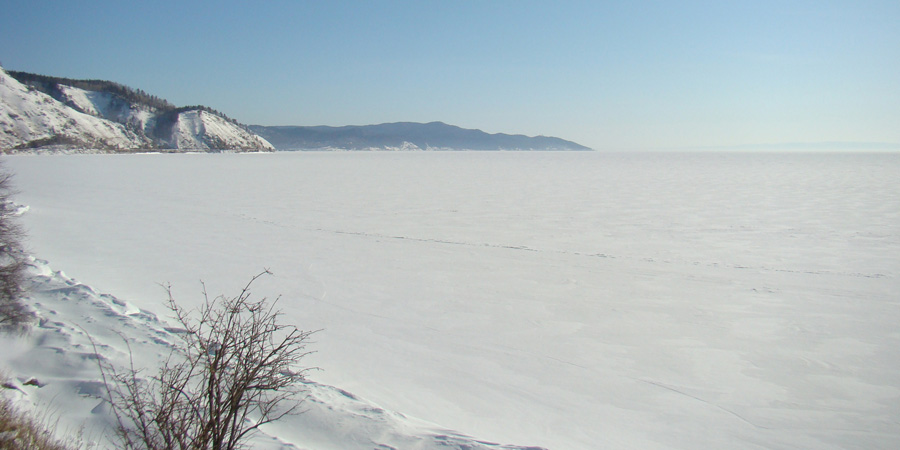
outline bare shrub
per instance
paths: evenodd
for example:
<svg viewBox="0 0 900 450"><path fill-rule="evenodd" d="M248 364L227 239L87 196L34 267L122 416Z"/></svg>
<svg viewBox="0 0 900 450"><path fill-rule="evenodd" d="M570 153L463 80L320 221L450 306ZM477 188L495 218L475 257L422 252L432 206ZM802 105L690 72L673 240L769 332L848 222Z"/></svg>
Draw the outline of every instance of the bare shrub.
<svg viewBox="0 0 900 450"><path fill-rule="evenodd" d="M11 198L15 192L12 186L12 175L0 168L0 329L12 329L20 327L29 321L32 317L31 313L22 302L23 288L26 264L22 244L24 234L16 219L16 208Z"/></svg>
<svg viewBox="0 0 900 450"><path fill-rule="evenodd" d="M123 449L172 449L229 450L241 448L247 437L261 426L299 412L307 368L300 368L301 359L310 353L305 349L312 331L302 331L293 326L279 323L282 313L274 308L278 301L251 300L250 286L261 276L269 274L267 270L253 277L237 296L209 298L204 285L204 303L197 311L187 311L176 303L169 288L168 306L183 329L179 334L182 342L166 359L156 375L145 379L134 366L118 372L109 365L101 365L104 379L118 423L118 435Z"/></svg>
<svg viewBox="0 0 900 450"><path fill-rule="evenodd" d="M8 399L0 397L0 449L20 450L68 450L76 447L70 446L53 436L48 427L38 419L15 408Z"/></svg>

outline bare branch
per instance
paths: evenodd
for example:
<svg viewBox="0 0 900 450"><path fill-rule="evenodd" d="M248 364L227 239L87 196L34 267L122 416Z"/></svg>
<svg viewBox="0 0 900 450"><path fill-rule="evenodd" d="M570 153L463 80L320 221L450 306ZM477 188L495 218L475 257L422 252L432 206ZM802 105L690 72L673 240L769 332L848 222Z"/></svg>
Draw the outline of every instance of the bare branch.
<svg viewBox="0 0 900 450"><path fill-rule="evenodd" d="M157 375L145 380L133 365L121 374L101 365L101 371L117 417L122 447L128 449L207 449L212 450L241 448L246 439L261 426L298 412L305 390L305 375L309 369L300 366L302 358L313 352L305 349L312 332L279 323L281 312L268 299L251 300L251 287L257 279L272 273L267 269L251 278L236 297L221 296L211 299L203 285L203 302L195 312L186 311L174 300L170 286L164 286L168 294L167 305L184 332L177 334L182 342L163 363Z"/></svg>

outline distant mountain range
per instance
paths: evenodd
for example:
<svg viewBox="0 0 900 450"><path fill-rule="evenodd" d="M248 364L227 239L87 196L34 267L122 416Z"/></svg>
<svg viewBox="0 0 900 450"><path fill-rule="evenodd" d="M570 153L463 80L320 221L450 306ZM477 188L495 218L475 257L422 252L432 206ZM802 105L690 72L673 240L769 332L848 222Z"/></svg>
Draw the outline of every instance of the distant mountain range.
<svg viewBox="0 0 900 450"><path fill-rule="evenodd" d="M80 80L3 70L0 66L0 152L57 150L67 151L86 150L108 152L143 151L198 151L353 150L591 150L584 146L555 137L493 134L473 129L465 129L439 122L421 123L402 122L377 125L336 127L320 126L246 126L209 107L201 106L176 107L166 100L114 82L102 80Z"/></svg>
<svg viewBox="0 0 900 450"><path fill-rule="evenodd" d="M466 129L440 122L423 123L402 122L376 125L331 127L327 126L266 126L252 125L248 128L271 143L279 150L516 150L538 150L542 151L559 150L591 150L589 148L573 142L554 137L499 134L491 134L475 129Z"/></svg>

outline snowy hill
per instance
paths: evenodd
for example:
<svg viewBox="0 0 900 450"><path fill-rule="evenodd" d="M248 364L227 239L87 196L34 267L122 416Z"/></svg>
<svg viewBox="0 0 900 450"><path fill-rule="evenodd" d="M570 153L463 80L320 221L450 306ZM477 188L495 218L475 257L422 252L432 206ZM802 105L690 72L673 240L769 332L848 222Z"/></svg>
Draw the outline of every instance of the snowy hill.
<svg viewBox="0 0 900 450"><path fill-rule="evenodd" d="M190 149L207 149L214 150L235 149L265 151L273 151L274 147L264 139L219 115L204 109L179 110L157 118L156 137L165 148Z"/></svg>
<svg viewBox="0 0 900 450"><path fill-rule="evenodd" d="M20 147L30 148L52 146L115 149L146 148L152 145L146 137L128 129L125 125L78 111L42 92L24 85L0 69L0 148L5 149Z"/></svg>
<svg viewBox="0 0 900 450"><path fill-rule="evenodd" d="M74 80L17 72L7 73L0 67L0 150L38 149L98 149L105 150L170 149L185 151L236 150L255 151L271 151L275 148L245 127L217 112L202 106L177 108L163 100L112 82L95 80Z"/></svg>
<svg viewBox="0 0 900 450"><path fill-rule="evenodd" d="M400 122L376 125L335 127L323 126L265 126L253 125L249 128L269 141L279 150L540 150L591 150L577 143L558 138L542 136L532 137L521 135L491 134L475 129L466 129L440 122L422 123Z"/></svg>

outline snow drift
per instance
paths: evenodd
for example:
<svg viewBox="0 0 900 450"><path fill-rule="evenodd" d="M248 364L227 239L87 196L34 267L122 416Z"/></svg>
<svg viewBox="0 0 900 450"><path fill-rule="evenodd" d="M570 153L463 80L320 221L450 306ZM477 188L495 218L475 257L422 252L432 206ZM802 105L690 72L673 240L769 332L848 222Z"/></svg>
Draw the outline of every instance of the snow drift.
<svg viewBox="0 0 900 450"><path fill-rule="evenodd" d="M122 369L133 363L150 374L178 343L177 330L154 313L68 277L64 272L51 270L47 262L29 257L29 303L34 306L38 323L26 336L0 335L0 344L4 349L0 361L0 367L11 378L0 394L11 398L21 409L52 417L57 433L72 440L80 434L85 444L114 449L113 428L114 420L108 402L108 396L99 374L98 359ZM305 384L307 392L301 413L267 425L250 440L252 448L267 450L299 450L303 449L366 450L376 448L385 449L540 450L536 447L522 447L486 442L387 410L344 390L309 380Z"/></svg>

